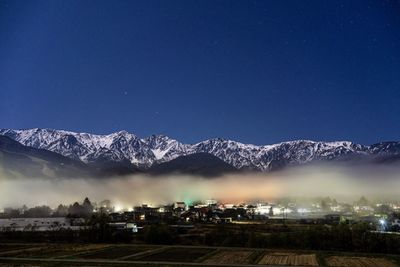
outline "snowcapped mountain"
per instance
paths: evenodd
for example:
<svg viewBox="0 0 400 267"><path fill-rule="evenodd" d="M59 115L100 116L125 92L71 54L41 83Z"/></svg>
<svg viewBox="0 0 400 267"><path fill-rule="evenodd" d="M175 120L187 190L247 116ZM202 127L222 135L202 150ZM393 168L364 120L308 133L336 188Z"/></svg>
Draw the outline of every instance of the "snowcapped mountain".
<svg viewBox="0 0 400 267"><path fill-rule="evenodd" d="M58 130L36 128L24 130L0 129L0 135L5 135L27 146L49 150L73 159L78 159L86 163L92 163L108 161L115 162L129 161L134 165L145 169L157 164L170 161L179 157L199 153L209 153L219 158L238 169L244 169L266 171L277 169L290 165L298 165L316 161L336 160L354 156L400 155L400 142L387 142L366 146L346 141L334 142L318 142L306 140L283 142L278 144L259 146L221 139L212 139L203 141L196 144L185 144L163 135L155 135L145 138L140 138L130 132L122 131L106 135L99 135Z"/></svg>
<svg viewBox="0 0 400 267"><path fill-rule="evenodd" d="M218 139L214 139L205 141L195 145L197 151L210 153L222 159L239 169L246 169L266 171L277 169L290 165L297 165L307 163L316 160L328 160L337 158L341 156L353 154L365 154L368 149L361 145L354 144L350 142L317 142L306 140L290 141L272 145L259 146L242 144L234 141Z"/></svg>
<svg viewBox="0 0 400 267"><path fill-rule="evenodd" d="M0 130L0 134L5 135L27 146L49 150L74 159L78 159L86 163L96 162L99 158L106 159L117 162L127 159L132 163L138 166L150 166L156 161L156 157L144 141L133 134L123 131L118 132L107 135L99 135L84 133L77 133L68 131L47 129L40 129L36 128L27 130Z"/></svg>
<svg viewBox="0 0 400 267"><path fill-rule="evenodd" d="M194 153L193 149L192 149L191 145L184 144L177 141L166 136L162 135L153 135L142 140L150 149L155 157L155 161L159 163L160 162L166 162L176 158L180 156Z"/></svg>

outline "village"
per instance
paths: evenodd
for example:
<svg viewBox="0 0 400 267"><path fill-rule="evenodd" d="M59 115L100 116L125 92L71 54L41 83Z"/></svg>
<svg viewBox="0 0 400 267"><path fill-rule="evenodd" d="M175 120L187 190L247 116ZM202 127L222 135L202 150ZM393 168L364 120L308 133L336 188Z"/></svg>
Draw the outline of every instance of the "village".
<svg viewBox="0 0 400 267"><path fill-rule="evenodd" d="M311 199L301 204L295 202L281 201L277 204L273 203L231 204L221 203L213 199L188 204L182 201L167 205L154 205L144 204L127 208L116 205L107 200L97 203L93 203L87 198L81 203L76 202L69 206L60 204L55 210L47 206L41 206L29 208L24 205L22 208L4 208L0 214L0 231L51 231L63 229L76 230L87 227L86 223L88 218L94 214L102 214L109 218L109 226L120 229L129 228L136 234L145 224L158 224L162 223L170 225L190 226L192 224L279 224L318 225L353 224L357 222L364 222L374 227L376 231L387 232L396 232L400 230L400 204L396 202L374 203L362 196L352 204L340 203L328 197L320 199Z"/></svg>

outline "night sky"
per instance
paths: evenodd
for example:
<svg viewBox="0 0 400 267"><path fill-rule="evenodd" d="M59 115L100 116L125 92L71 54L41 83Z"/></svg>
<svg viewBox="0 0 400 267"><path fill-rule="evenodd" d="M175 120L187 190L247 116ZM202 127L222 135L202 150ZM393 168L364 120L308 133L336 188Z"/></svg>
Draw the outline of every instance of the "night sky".
<svg viewBox="0 0 400 267"><path fill-rule="evenodd" d="M164 134L188 143L215 137L237 140L245 143L266 144L295 139L330 140L347 140L368 144L385 140L400 140L400 1L324 1L318 0L296 1L219 1L215 0L205 1L86 1L8 1L0 0L0 128L53 128L104 134L124 129L142 137L153 134Z"/></svg>

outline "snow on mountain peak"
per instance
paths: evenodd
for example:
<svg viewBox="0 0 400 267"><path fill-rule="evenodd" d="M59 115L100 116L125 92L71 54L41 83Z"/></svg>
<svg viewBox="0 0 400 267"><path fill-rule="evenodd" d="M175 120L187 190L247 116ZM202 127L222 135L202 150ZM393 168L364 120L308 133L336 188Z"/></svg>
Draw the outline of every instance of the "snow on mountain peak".
<svg viewBox="0 0 400 267"><path fill-rule="evenodd" d="M316 160L334 159L343 155L383 154L387 150L400 154L400 143L392 142L382 143L370 146L359 145L348 141L318 142L307 140L299 140L283 142L277 144L257 146L219 138L210 139L194 144L185 144L164 135L154 135L144 138L140 138L133 134L126 131L121 131L105 135L100 135L59 130L34 128L22 130L1 129L0 134L5 135L25 145L49 150L71 158L78 159L88 163L96 162L97 160L124 161L128 160L135 165L143 167L149 167L154 164L169 161L180 156L203 152L212 154L239 169L250 169L266 171L275 168L277 163L283 164L300 164Z"/></svg>

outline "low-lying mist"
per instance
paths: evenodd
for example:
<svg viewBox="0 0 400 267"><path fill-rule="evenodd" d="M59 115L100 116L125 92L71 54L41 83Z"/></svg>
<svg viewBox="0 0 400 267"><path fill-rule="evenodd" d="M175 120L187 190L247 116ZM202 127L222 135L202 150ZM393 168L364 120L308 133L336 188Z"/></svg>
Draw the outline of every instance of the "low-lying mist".
<svg viewBox="0 0 400 267"><path fill-rule="evenodd" d="M355 170L348 167L330 166L328 167L306 167L271 173L244 173L228 175L212 178L205 178L197 176L179 175L158 176L138 175L97 179L90 178L69 178L57 177L53 179L45 179L21 177L8 177L0 172L0 207L15 207L25 204L29 206L40 205L48 205L55 208L59 203L70 204L76 201L82 201L85 196L96 202L107 199L120 206L126 208L142 204L165 204L177 201L184 201L188 203L198 200L215 199L227 203L233 203L261 201L274 201L288 197L300 198L333 196L339 201L351 201L357 199L362 195L377 199L393 199L398 196L400 183L400 171L396 168L383 167L365 168L361 170Z"/></svg>

